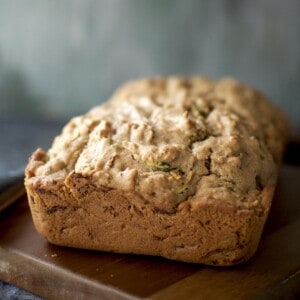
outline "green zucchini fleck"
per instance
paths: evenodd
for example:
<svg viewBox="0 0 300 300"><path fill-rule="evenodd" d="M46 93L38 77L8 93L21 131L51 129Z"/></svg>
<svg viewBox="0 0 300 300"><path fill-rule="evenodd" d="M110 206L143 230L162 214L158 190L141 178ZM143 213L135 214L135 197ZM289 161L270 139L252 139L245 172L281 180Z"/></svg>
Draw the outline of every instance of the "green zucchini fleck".
<svg viewBox="0 0 300 300"><path fill-rule="evenodd" d="M146 161L146 163L148 166L154 167L160 170L167 171L171 170L170 169L170 164L166 162L156 162L150 160Z"/></svg>
<svg viewBox="0 0 300 300"><path fill-rule="evenodd" d="M187 189L187 185L185 184L175 187L174 191L175 191L176 194L181 194Z"/></svg>

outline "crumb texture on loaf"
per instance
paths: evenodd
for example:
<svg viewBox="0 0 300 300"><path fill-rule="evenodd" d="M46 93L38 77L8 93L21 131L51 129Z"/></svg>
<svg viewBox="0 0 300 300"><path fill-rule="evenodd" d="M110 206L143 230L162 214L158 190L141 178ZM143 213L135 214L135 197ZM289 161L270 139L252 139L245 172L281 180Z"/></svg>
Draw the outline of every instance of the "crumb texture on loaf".
<svg viewBox="0 0 300 300"><path fill-rule="evenodd" d="M276 163L282 154L282 145L283 129L280 114L261 94L231 79L226 79L216 82L200 77L186 79L176 78L141 80L126 85L116 92L109 102L93 109L85 115L73 118L65 127L61 135L55 139L53 146L45 157L43 163L32 171L34 176L63 179L72 172L86 176L92 176L97 185L138 193L161 210L172 211L182 202L192 197L210 194L216 198L229 199L238 203L255 201L266 184L274 184Z"/></svg>
<svg viewBox="0 0 300 300"><path fill-rule="evenodd" d="M40 148L34 153L27 166L25 183L28 194L32 196L30 203L35 223L39 231L55 243L76 246L76 233L68 231L69 226L64 223L58 232L73 238L58 238L53 228L49 230L48 219L60 214L72 215L80 214L80 207L99 209L102 203L103 210L98 212L100 219L107 213L112 219L122 213L117 207L123 207L123 211L133 210L134 214L127 221L136 220L136 239L146 236L147 228L170 228L177 218L187 218L191 215L192 228L198 224L201 234L188 246L184 244L184 234L178 239L154 240L152 244L144 249L133 244L129 247L113 246L112 239L95 242L84 241L87 248L159 255L180 260L221 264L228 264L233 261L243 261L251 256L256 248L265 219L268 213L277 175L277 168L282 155L286 133L285 119L281 112L258 92L232 79L213 81L203 77L182 78L178 77L137 80L129 83L119 89L107 103L94 108L85 115L73 118L54 141L52 147L47 153ZM212 240L204 242L208 232L203 222L209 221L208 214L211 210L219 217L210 216L214 221L210 224ZM96 216L79 217L85 229L89 227L104 230L100 225L90 226L89 219ZM227 242L235 245L218 246L215 240L221 241L224 230L229 234ZM222 213L235 224L219 221ZM139 218L146 215L150 220L147 226ZM123 228L114 228L115 224L108 220L108 224L113 224L113 232L122 232ZM226 260L223 255L225 251L235 253ZM188 253L187 248L193 249L185 258L177 253ZM240 214L245 214L244 222L239 222ZM197 260L194 253L200 253ZM128 236L133 237L135 233L131 232ZM241 238L245 242L241 248ZM193 233L188 232L190 240ZM98 207L90 202L99 203ZM119 211L115 216L112 211ZM181 246L175 247L172 242Z"/></svg>

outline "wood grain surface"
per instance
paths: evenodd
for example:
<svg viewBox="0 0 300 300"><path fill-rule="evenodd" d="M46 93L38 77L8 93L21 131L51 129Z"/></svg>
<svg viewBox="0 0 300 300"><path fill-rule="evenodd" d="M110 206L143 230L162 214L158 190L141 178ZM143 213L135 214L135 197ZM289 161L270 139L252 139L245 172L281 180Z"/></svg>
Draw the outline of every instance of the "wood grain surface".
<svg viewBox="0 0 300 300"><path fill-rule="evenodd" d="M25 196L20 197L18 201L0 214L0 280L16 285L48 299L133 299L137 298L166 299L294 299L300 298L300 166L284 165L281 172L270 215L266 224L261 243L255 256L250 262L242 266L226 268L181 263L154 257L116 254L65 248L51 245L35 231Z"/></svg>

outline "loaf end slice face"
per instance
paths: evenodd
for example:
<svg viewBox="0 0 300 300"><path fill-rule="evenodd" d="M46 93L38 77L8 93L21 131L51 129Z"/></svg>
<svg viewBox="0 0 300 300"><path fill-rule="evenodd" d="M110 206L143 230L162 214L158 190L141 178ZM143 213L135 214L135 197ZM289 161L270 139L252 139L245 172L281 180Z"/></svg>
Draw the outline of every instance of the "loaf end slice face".
<svg viewBox="0 0 300 300"><path fill-rule="evenodd" d="M38 148L32 155L27 166L25 182L31 212L36 229L53 244L81 248L115 252L154 255L181 261L217 265L233 265L245 262L255 253L270 208L286 137L286 120L282 113L260 93L232 79L213 81L203 77L182 78L177 77L138 80L124 85L106 103L94 108L85 115L73 118L54 141L48 152Z"/></svg>

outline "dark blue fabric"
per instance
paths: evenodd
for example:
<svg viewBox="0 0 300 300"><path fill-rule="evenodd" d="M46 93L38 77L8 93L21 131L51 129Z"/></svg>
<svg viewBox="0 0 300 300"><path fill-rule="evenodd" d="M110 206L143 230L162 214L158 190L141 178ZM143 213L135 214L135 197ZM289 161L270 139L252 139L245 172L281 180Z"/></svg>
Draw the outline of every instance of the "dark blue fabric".
<svg viewBox="0 0 300 300"><path fill-rule="evenodd" d="M0 299L3 300L41 300L44 298L42 298L22 289L16 287L3 282L0 282Z"/></svg>

